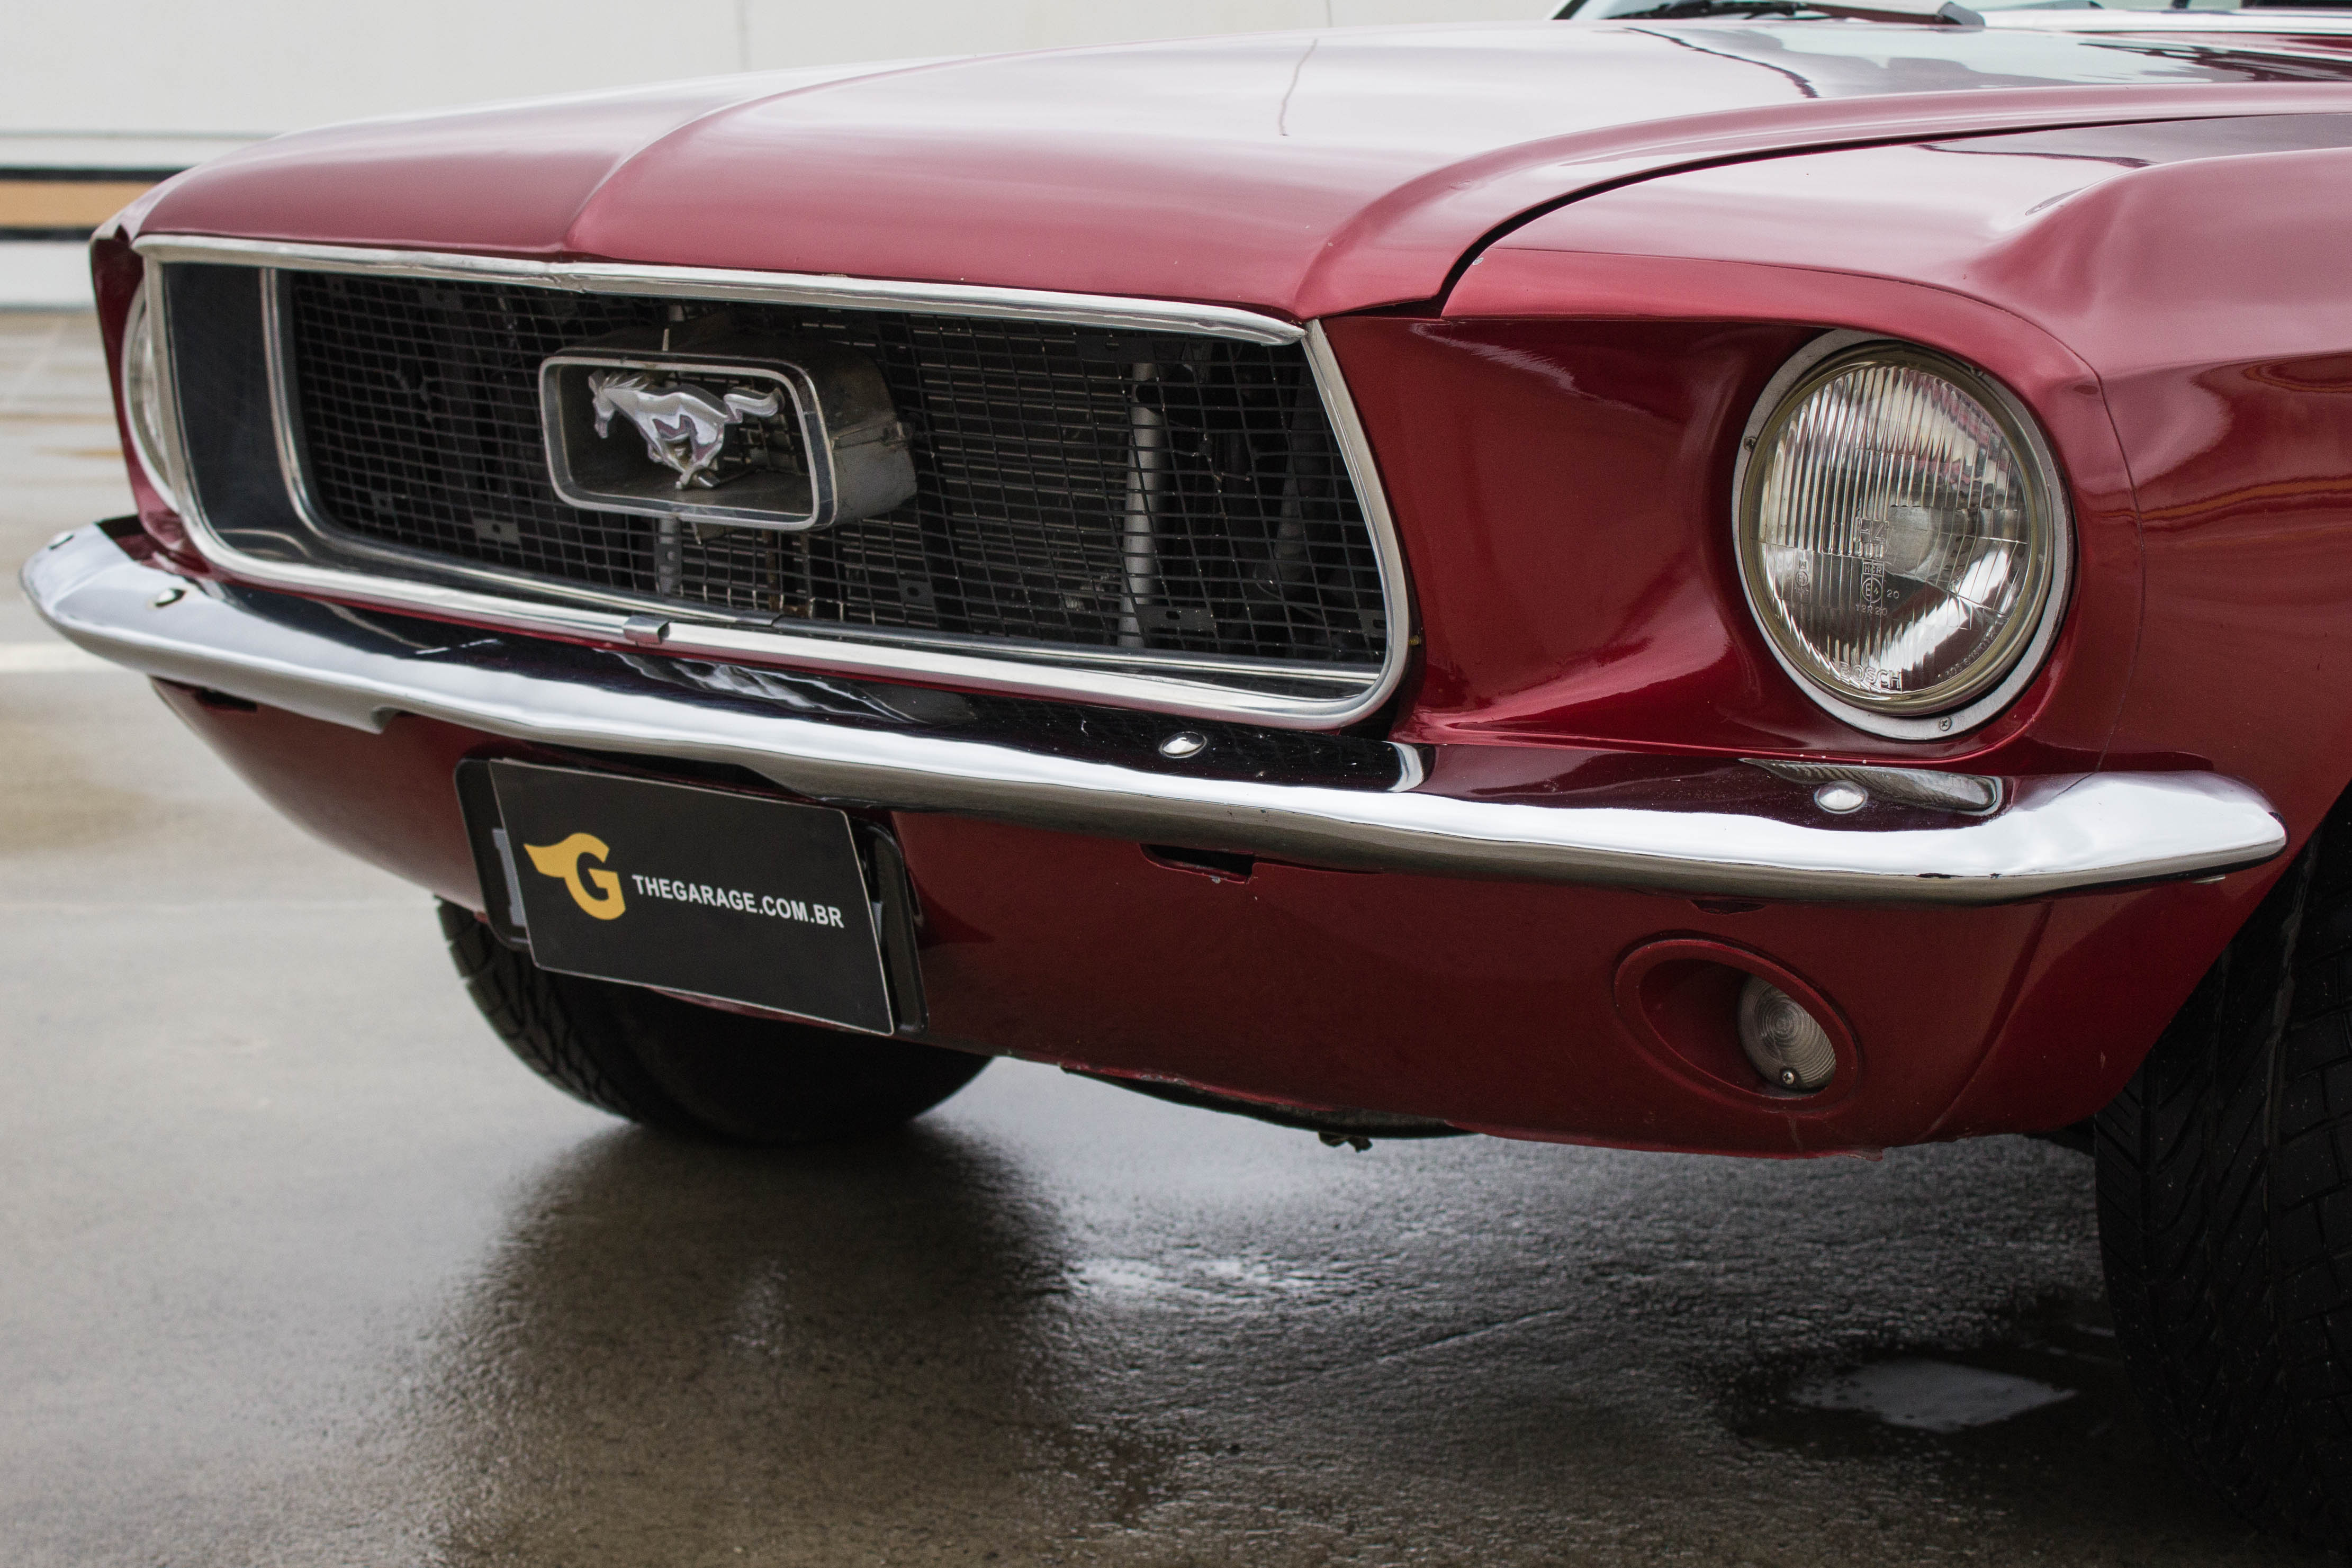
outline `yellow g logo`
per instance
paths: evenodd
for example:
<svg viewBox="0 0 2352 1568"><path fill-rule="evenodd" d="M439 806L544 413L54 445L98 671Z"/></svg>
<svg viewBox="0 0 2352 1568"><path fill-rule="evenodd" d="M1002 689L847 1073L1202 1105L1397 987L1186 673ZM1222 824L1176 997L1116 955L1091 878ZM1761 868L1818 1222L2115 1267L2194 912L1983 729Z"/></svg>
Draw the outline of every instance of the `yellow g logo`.
<svg viewBox="0 0 2352 1568"><path fill-rule="evenodd" d="M609 856L608 847L600 839L585 832L573 834L557 844L547 847L525 845L526 851L539 873L562 880L581 910L595 920L609 921L619 918L625 910L619 876L610 870L593 868L586 871L586 878L602 892L593 895L583 882L580 861L583 855L602 862Z"/></svg>

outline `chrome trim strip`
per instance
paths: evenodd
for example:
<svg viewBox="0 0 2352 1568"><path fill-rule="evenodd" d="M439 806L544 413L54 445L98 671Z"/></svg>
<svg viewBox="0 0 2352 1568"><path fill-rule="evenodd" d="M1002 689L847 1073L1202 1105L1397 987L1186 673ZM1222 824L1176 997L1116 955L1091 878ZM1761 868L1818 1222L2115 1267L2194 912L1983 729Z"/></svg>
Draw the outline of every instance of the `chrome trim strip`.
<svg viewBox="0 0 2352 1568"><path fill-rule="evenodd" d="M1352 691L1363 689L1383 678L1381 667L1368 665L1294 665L1273 659L1189 654L1040 643L1011 637L980 640L946 634L903 628L849 626L837 631L814 629L799 634L813 640L849 643L875 642L957 651L983 647L999 658L1076 667L1130 667L1148 662L1150 670L1225 675L1341 687Z"/></svg>
<svg viewBox="0 0 2352 1568"><path fill-rule="evenodd" d="M257 266L277 268L527 284L581 292L790 303L840 309L890 309L922 314L964 315L1215 336L1270 345L1296 343L1306 334L1303 326L1258 312L1215 305L984 286L603 262L547 262L491 256L159 234L140 237L133 247L148 260Z"/></svg>
<svg viewBox="0 0 2352 1568"><path fill-rule="evenodd" d="M1980 816L1998 809L2005 798L2004 782L1999 777L1916 768L1750 758L1746 763L1785 780L1810 784L1842 783L1856 784L1875 798L1919 808Z"/></svg>
<svg viewBox="0 0 2352 1568"><path fill-rule="evenodd" d="M1387 643L1378 684L1379 701L1366 701L1364 712L1372 711L1400 683L1412 638L1413 617L1409 591L1409 574L1369 437L1361 424L1353 396L1321 321L1309 322L1304 346L1376 552L1381 574Z"/></svg>
<svg viewBox="0 0 2352 1568"><path fill-rule="evenodd" d="M294 365L289 361L283 330L285 289L279 272L265 268L257 274L261 299L261 327L274 446L282 479L294 510L305 526L337 543L337 547L366 554L375 543L331 526L315 505L307 479L307 459L300 422L290 416L298 399ZM159 283L163 275L159 267L155 275Z"/></svg>
<svg viewBox="0 0 2352 1568"><path fill-rule="evenodd" d="M631 617L655 614L667 621L666 644L681 654L814 667L894 679L934 680L1283 728L1335 729L1360 721L1384 704L1401 681L1411 647L1411 608L1402 550L1354 402L1319 322L1298 328L1245 311L1068 295L982 289L1004 309L976 310L961 289L930 290L931 311L1216 334L1266 343L1302 343L1359 500L1381 572L1388 634L1382 664L1373 673L1121 649L1037 648L997 639L845 628L840 636L782 632L751 624L698 620L671 602L517 574L361 538L332 525L316 507L304 474L289 366L280 342L280 270L335 271L377 265L400 276L447 276L571 287L569 264L151 235L137 245L149 259L251 265L259 272L276 447L291 504L305 526L346 552L482 588L386 577L334 567L268 560L235 549L212 527L194 492L183 518L205 560L241 580L282 590L547 636L623 643ZM598 266L597 290L793 300L851 308L917 310L911 299L932 286L817 279L823 284L856 283L856 294L811 300L790 276ZM1328 698L1245 690L1198 678L1221 673L1345 688ZM690 289L690 279L769 279L776 288L765 294ZM1228 316L1283 331L1277 337L1200 324ZM169 287L158 288L159 323L169 332ZM571 603L509 597L509 593L561 595ZM636 289L635 282L651 277L677 286ZM1129 305L1160 312L1134 317Z"/></svg>
<svg viewBox="0 0 2352 1568"><path fill-rule="evenodd" d="M178 513L184 516L196 510L195 484L183 419L168 293L160 269L142 273L140 289L152 321L152 330L159 335L155 371L163 402L163 437L181 479Z"/></svg>
<svg viewBox="0 0 2352 1568"><path fill-rule="evenodd" d="M117 377L123 419L134 458L143 477L168 509L179 509L181 492L188 489L184 468L177 465L182 453L176 429L177 400L172 390L169 367L170 346L156 298L161 289L142 277L126 315L113 368ZM144 373L154 377L166 417L154 434L162 451L151 451L143 428L134 363L143 336L152 357Z"/></svg>
<svg viewBox="0 0 2352 1568"><path fill-rule="evenodd" d="M1135 769L913 728L877 729L667 688L649 692L622 658L492 637L459 647L409 647L355 616L342 620L287 599L304 623L264 613L276 596L207 584L162 603L183 578L131 560L99 529L83 529L32 558L22 574L26 595L47 622L84 649L148 673L366 731L402 712L551 745L732 763L814 799L955 814L1142 841L1274 855L1325 865L1804 901L1979 906L2095 889L2215 875L2263 863L2285 847L2285 830L2259 794L2214 773L2100 773L2017 780L2002 810L1932 827L1868 828L1864 819L1786 809L1804 793L1759 807L1751 790L1712 807L1685 800L1648 806L1526 804L1448 796L1426 790L1286 785ZM610 658L611 680L583 678L581 660Z"/></svg>

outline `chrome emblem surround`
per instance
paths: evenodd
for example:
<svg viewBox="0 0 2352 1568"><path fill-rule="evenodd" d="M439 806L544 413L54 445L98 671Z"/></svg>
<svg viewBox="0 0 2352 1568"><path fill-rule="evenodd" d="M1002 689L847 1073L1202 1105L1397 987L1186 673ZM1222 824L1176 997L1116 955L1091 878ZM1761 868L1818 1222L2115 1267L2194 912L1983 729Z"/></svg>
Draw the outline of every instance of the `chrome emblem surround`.
<svg viewBox="0 0 2352 1568"><path fill-rule="evenodd" d="M878 367L856 351L828 342L741 333L723 312L684 330L623 332L550 356L540 366L541 416L551 479L559 497L573 506L729 527L804 532L884 514L912 498L918 488L908 439ZM642 440L628 441L622 421Z"/></svg>
<svg viewBox="0 0 2352 1568"><path fill-rule="evenodd" d="M721 453L728 427L747 418L772 419L781 412L785 399L780 388L760 396L735 390L716 393L680 380L656 383L654 371L603 370L586 375L597 437L608 438L614 414L623 415L644 437L648 458L677 471L676 489L715 488L719 481L710 472Z"/></svg>

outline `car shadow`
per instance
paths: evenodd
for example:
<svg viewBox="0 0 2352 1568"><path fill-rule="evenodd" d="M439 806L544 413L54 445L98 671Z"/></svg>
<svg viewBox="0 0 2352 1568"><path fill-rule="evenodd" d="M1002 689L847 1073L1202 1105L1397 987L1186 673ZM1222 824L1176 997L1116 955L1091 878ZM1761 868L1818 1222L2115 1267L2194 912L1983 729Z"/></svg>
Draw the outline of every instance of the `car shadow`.
<svg viewBox="0 0 2352 1568"><path fill-rule="evenodd" d="M494 1258L443 1317L404 1422L416 1493L429 1493L435 1562L646 1562L878 1560L953 1530L955 1520L1008 1549L1067 1536L1066 1520L1129 1518L1152 1496L1153 1445L1065 1413L1056 1401L1056 1354L1036 1307L1065 1289L1054 1222L1007 1163L956 1133L923 1125L873 1141L792 1152L713 1150L630 1129L594 1137L538 1179Z"/></svg>

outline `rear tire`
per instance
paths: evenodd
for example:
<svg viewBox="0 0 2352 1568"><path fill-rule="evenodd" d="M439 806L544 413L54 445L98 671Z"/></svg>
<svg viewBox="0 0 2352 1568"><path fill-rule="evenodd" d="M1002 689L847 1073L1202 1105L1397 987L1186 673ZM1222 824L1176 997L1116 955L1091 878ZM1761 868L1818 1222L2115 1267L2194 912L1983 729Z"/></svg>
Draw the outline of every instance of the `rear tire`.
<svg viewBox="0 0 2352 1568"><path fill-rule="evenodd" d="M2352 1547L2352 825L2340 806L2194 992L2125 1092L2096 1118L2097 1201L2108 1289L2126 1363L2151 1419L2176 1457L2254 1524L2314 1545Z"/></svg>
<svg viewBox="0 0 2352 1568"><path fill-rule="evenodd" d="M453 958L472 998L495 1032L527 1066L575 1098L625 1119L674 1133L719 1142L778 1147L870 1135L898 1126L941 1102L977 1075L991 1058L937 1047L724 1012L632 986L551 973L500 942L471 911L444 901L439 916Z"/></svg>

